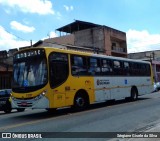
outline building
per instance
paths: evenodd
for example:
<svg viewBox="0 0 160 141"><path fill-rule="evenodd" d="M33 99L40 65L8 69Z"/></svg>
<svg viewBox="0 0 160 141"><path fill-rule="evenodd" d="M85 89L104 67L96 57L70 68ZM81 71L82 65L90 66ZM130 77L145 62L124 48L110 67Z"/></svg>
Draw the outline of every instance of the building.
<svg viewBox="0 0 160 141"><path fill-rule="evenodd" d="M126 33L109 27L108 26L100 25L92 23L77 20L74 22L64 26L57 29L55 30L60 32L60 37L51 38L44 40L42 46L54 46L51 44L61 44L71 46L76 48L81 47L83 48L81 49L85 49L85 48L93 50L97 52L97 51L104 54L114 56L123 57L127 57L127 50L126 37Z"/></svg>
<svg viewBox="0 0 160 141"><path fill-rule="evenodd" d="M12 71L12 57L8 55L11 55L11 49L8 53L5 49L4 51L0 51L0 89L4 89L11 88Z"/></svg>
<svg viewBox="0 0 160 141"><path fill-rule="evenodd" d="M59 37L46 39L46 40L42 41L40 40L31 47L46 46L69 49L82 51L89 52L99 53L113 56L126 57L128 57L127 56L126 33L109 27L108 26L100 25L92 23L76 20L74 22L59 28L55 30L59 31L60 35ZM12 49L7 52L8 51L0 51L0 89L9 88L11 88L12 68L13 55L19 49L17 49ZM21 49L30 47L32 46L28 46L26 47L19 48L20 51Z"/></svg>
<svg viewBox="0 0 160 141"><path fill-rule="evenodd" d="M128 54L128 58L133 59L137 59L149 61L151 62L154 75L154 78L155 82L160 82L160 50L152 50L154 51L149 51L136 53L132 53Z"/></svg>

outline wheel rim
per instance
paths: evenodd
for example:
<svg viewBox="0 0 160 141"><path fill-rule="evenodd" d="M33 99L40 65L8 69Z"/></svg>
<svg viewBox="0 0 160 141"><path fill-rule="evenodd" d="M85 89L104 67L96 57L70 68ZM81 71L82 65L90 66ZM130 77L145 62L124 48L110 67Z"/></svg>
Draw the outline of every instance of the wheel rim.
<svg viewBox="0 0 160 141"><path fill-rule="evenodd" d="M6 113L10 113L11 111L11 109L5 109L4 112Z"/></svg>
<svg viewBox="0 0 160 141"><path fill-rule="evenodd" d="M84 107L85 103L85 101L83 97L77 97L76 101L76 105L79 107Z"/></svg>
<svg viewBox="0 0 160 141"><path fill-rule="evenodd" d="M133 89L132 95L132 99L135 100L137 99L137 92L134 90Z"/></svg>
<svg viewBox="0 0 160 141"><path fill-rule="evenodd" d="M133 95L133 99L136 99L136 94L134 90Z"/></svg>

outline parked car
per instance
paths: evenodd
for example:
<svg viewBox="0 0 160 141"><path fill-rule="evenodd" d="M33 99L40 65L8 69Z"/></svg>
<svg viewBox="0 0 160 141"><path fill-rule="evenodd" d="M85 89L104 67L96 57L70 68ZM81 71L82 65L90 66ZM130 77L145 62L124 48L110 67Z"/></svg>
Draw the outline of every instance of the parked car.
<svg viewBox="0 0 160 141"><path fill-rule="evenodd" d="M156 92L160 90L160 82L156 82L155 84L154 82L154 92Z"/></svg>
<svg viewBox="0 0 160 141"><path fill-rule="evenodd" d="M11 102L9 100L11 93L11 89L3 89L1 90L0 91L0 111L4 111L6 113L10 113L12 110ZM22 109L17 109L18 112L21 112L25 110L24 108L20 108Z"/></svg>

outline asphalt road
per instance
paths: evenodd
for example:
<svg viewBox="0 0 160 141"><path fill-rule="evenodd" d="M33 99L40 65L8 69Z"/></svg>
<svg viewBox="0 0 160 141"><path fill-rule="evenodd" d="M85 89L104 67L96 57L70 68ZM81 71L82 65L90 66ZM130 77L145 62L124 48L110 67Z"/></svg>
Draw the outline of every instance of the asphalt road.
<svg viewBox="0 0 160 141"><path fill-rule="evenodd" d="M151 128L160 123L160 92L156 92L158 93L154 93L139 97L137 101L132 102L124 100L114 102L97 104L91 105L87 110L80 112L75 112L70 109L63 109L59 110L54 114L49 114L44 110L27 110L24 112L18 112L14 110L9 114L5 114L2 112L0 112L0 133L8 133L13 132L17 134L20 132L24 132L24 134L29 132L34 134L36 132L40 133L41 132L46 132L44 135L42 139L37 140L60 140L60 141L65 140L73 140L80 141L85 140L90 141L94 140L103 141L109 140L109 138L106 138L104 134L107 134L107 132L139 132L147 130ZM97 136L101 136L102 134L102 138L94 138ZM22 139L25 140L36 140L38 139ZM61 134L61 132L66 132L65 134ZM54 136L58 138L49 138ZM67 139L62 137L68 137ZM89 136L91 138L85 138ZM47 136L48 138L43 138Z"/></svg>

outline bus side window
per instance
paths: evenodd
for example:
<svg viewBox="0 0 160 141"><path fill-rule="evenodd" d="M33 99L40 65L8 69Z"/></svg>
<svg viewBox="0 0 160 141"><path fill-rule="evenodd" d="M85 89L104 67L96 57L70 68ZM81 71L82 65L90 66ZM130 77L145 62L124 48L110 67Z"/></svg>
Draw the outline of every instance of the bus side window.
<svg viewBox="0 0 160 141"><path fill-rule="evenodd" d="M52 53L49 56L49 63L50 67L49 65L50 70L49 68L50 72L50 84L52 88L54 88L60 85L66 81L69 74L68 59L68 54L62 53L54 53L56 52Z"/></svg>
<svg viewBox="0 0 160 141"><path fill-rule="evenodd" d="M140 67L142 67L142 70L141 70L143 74L140 74L146 76L150 76L151 72L150 74L150 65L148 64L144 64Z"/></svg>
<svg viewBox="0 0 160 141"><path fill-rule="evenodd" d="M137 76L137 66L135 62L131 62L130 65L130 75L133 76Z"/></svg>
<svg viewBox="0 0 160 141"><path fill-rule="evenodd" d="M133 62L130 62L129 65L130 70L129 68L130 71L130 75L133 76L134 76L134 69Z"/></svg>
<svg viewBox="0 0 160 141"><path fill-rule="evenodd" d="M130 75L130 67L128 62L124 62L124 74L128 76Z"/></svg>
<svg viewBox="0 0 160 141"><path fill-rule="evenodd" d="M141 65L143 64L135 62L133 64L132 62L133 75L136 76L143 76L144 74L143 69L142 71L142 66Z"/></svg>
<svg viewBox="0 0 160 141"><path fill-rule="evenodd" d="M136 72L137 72L137 76L143 76L144 75L144 71L142 75L141 71L142 69L142 64L137 63L137 67Z"/></svg>
<svg viewBox="0 0 160 141"><path fill-rule="evenodd" d="M101 70L100 67L100 62L98 58L89 58L89 71L88 69L89 74L94 75L100 75Z"/></svg>
<svg viewBox="0 0 160 141"><path fill-rule="evenodd" d="M121 62L117 60L115 60L113 61L114 75L118 75L118 76L123 74L123 71Z"/></svg>
<svg viewBox="0 0 160 141"><path fill-rule="evenodd" d="M151 75L151 71L150 66L151 65L147 64L146 65L147 74L145 75L150 76Z"/></svg>
<svg viewBox="0 0 160 141"><path fill-rule="evenodd" d="M111 75L112 73L112 68L111 61L106 59L102 59L101 61L102 67L101 65L102 69L102 75Z"/></svg>
<svg viewBox="0 0 160 141"><path fill-rule="evenodd" d="M139 75L146 76L146 69L145 64L140 64L139 69Z"/></svg>
<svg viewBox="0 0 160 141"><path fill-rule="evenodd" d="M87 75L87 70L86 57L73 55L71 57L71 66L72 70L71 68L72 74L73 75Z"/></svg>

